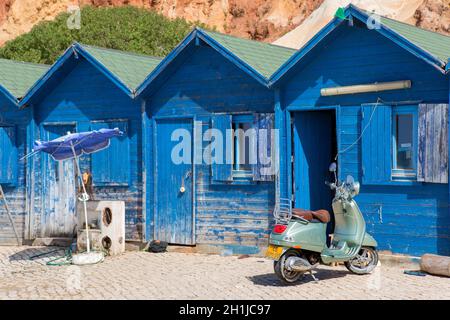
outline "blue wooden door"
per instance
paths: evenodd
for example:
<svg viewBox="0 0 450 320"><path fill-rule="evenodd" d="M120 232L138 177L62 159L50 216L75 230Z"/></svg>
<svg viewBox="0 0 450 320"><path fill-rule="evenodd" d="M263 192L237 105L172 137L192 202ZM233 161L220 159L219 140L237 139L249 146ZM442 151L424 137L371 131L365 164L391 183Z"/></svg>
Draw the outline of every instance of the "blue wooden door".
<svg viewBox="0 0 450 320"><path fill-rule="evenodd" d="M156 141L155 146L155 172L155 204L154 227L154 238L174 244L186 244L191 245L195 243L193 209L193 164L192 166L193 152L192 144L193 136L193 125L191 120L187 119L165 119L156 121L154 136ZM182 138L178 140L172 141L172 135L176 129L189 135L189 141L186 140L186 145L191 147L184 150L182 155L178 152L173 152L178 156L182 156L186 161L181 162L173 158L172 154L175 147L181 142Z"/></svg>
<svg viewBox="0 0 450 320"><path fill-rule="evenodd" d="M42 192L43 206L40 226L41 230L41 237L72 237L74 234L74 229L76 225L76 186L74 160L55 161L49 154L42 153ZM48 141L67 134L67 132L75 132L75 125L45 124L42 128L42 140Z"/></svg>
<svg viewBox="0 0 450 320"><path fill-rule="evenodd" d="M330 181L329 166L336 154L335 118L334 111L306 111L294 113L294 126L293 130L294 148L294 179L295 207L313 210L324 209L330 210L331 206L332 194L328 186L325 185L325 181Z"/></svg>

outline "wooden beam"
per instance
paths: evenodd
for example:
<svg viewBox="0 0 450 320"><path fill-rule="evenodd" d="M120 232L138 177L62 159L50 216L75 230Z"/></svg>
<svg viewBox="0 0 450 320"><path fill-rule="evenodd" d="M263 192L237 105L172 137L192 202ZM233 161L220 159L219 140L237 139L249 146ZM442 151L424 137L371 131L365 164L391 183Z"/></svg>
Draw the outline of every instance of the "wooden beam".
<svg viewBox="0 0 450 320"><path fill-rule="evenodd" d="M431 274L450 277L450 257L436 255L430 254L426 254L422 256L420 264L421 270Z"/></svg>

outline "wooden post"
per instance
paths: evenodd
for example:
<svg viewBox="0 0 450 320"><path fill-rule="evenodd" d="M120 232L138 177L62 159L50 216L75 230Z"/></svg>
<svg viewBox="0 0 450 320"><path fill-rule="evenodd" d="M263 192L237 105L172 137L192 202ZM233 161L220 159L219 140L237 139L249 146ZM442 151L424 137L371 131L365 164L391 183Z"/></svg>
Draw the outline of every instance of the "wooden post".
<svg viewBox="0 0 450 320"><path fill-rule="evenodd" d="M420 266L421 270L431 274L450 277L450 257L436 255L430 254L426 254L422 256Z"/></svg>

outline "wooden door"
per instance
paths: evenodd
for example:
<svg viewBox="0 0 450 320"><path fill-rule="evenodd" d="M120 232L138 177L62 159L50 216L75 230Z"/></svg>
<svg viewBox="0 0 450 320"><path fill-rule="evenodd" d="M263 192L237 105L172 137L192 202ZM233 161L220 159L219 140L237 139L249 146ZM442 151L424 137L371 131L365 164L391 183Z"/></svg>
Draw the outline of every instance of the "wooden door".
<svg viewBox="0 0 450 320"><path fill-rule="evenodd" d="M193 167L192 162L193 156L192 152L193 128L192 120L188 119L161 119L156 121L154 133L155 145L154 159L155 163L154 169L155 177L155 203L154 226L154 238L174 244L186 244L191 245L195 243L193 209ZM189 153L185 157L190 160L182 163L175 163L172 157L172 152L175 146L179 144L181 140L176 141L172 141L172 135L175 130L181 130L190 136L187 142L191 147L190 150L184 150ZM183 186L184 190L180 190Z"/></svg>

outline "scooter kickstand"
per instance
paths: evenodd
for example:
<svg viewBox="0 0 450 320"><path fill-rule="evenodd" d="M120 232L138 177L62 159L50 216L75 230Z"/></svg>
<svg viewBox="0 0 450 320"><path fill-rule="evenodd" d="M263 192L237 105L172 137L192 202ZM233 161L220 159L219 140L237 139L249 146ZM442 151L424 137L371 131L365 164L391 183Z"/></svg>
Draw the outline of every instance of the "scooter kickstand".
<svg viewBox="0 0 450 320"><path fill-rule="evenodd" d="M318 283L319 281L319 279L315 277L315 276L312 271L311 269L309 272L314 281L314 283Z"/></svg>

